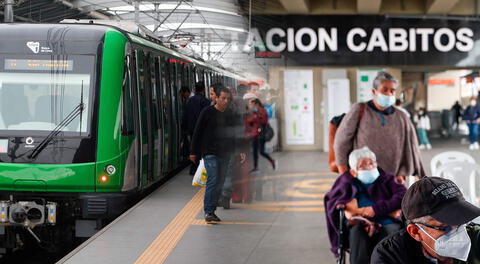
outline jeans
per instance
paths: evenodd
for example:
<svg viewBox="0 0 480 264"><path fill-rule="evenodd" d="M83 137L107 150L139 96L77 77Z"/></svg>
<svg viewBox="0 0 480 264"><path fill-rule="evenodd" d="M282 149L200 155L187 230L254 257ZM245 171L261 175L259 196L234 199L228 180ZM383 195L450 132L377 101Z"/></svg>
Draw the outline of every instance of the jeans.
<svg viewBox="0 0 480 264"><path fill-rule="evenodd" d="M469 139L471 144L472 144L478 141L478 128L479 124L477 123L467 123L469 131Z"/></svg>
<svg viewBox="0 0 480 264"><path fill-rule="evenodd" d="M382 240L383 238L400 230L401 228L400 224L393 223L395 224L389 224L381 227L379 231L370 238L362 225L355 225L349 228L349 233L350 255L350 264L359 264L370 263L370 257L376 244Z"/></svg>
<svg viewBox="0 0 480 264"><path fill-rule="evenodd" d="M427 133L426 129L422 128L418 128L417 131L419 139L421 145L425 145L430 144Z"/></svg>
<svg viewBox="0 0 480 264"><path fill-rule="evenodd" d="M258 167L258 154L260 151L260 154L264 157L271 163L272 167L276 166L274 165L274 161L271 157L270 155L265 152L265 143L266 143L264 139L260 138L260 136L258 136L254 138L252 142L253 151L254 165L254 169L257 169Z"/></svg>
<svg viewBox="0 0 480 264"><path fill-rule="evenodd" d="M227 162L227 166L225 174L224 181L223 185L221 189L221 195L222 199L230 200L232 196L234 170L233 172L234 165L235 159L232 155L232 157L228 157L226 161Z"/></svg>
<svg viewBox="0 0 480 264"><path fill-rule="evenodd" d="M207 173L207 179L204 200L204 211L207 215L215 212L219 198L221 192L227 175L231 173L231 159L229 158L220 157L215 155L207 155L203 157L204 163ZM231 179L230 184L231 186Z"/></svg>

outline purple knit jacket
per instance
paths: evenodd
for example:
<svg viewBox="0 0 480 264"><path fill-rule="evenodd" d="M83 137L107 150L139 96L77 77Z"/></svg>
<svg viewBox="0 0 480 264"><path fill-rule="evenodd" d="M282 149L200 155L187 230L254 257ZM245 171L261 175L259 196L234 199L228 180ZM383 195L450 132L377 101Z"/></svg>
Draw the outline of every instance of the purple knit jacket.
<svg viewBox="0 0 480 264"><path fill-rule="evenodd" d="M327 228L332 252L338 259L338 236L339 214L335 207L339 204L345 204L351 201L356 195L357 191L353 183L354 177L347 171L338 178L337 179L329 192L324 196L324 204L327 222ZM384 172L383 170L379 168L380 175L377 179L368 189L368 193L371 199L374 203L373 208L376 216L387 216L389 213L401 208L401 202L406 192L406 187L403 185L396 182L393 174Z"/></svg>

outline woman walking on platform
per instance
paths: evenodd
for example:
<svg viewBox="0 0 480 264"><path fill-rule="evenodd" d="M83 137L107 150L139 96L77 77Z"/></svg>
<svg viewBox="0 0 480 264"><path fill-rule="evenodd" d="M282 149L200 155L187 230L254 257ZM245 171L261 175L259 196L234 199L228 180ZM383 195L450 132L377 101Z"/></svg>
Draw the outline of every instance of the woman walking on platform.
<svg viewBox="0 0 480 264"><path fill-rule="evenodd" d="M271 164L274 171L276 168L275 160L273 160L271 156L265 152L265 144L266 142L262 135L262 132L268 122L268 116L266 111L263 105L259 99L255 98L250 101L248 106L251 113L249 115L246 119L247 127L249 127L247 132L248 136L252 138L252 142L254 163L254 167L252 171L258 170L258 153L268 160Z"/></svg>
<svg viewBox="0 0 480 264"><path fill-rule="evenodd" d="M414 116L414 122L416 123L417 129L417 133L419 138L420 144L419 149L431 149L432 147L429 140L427 133L430 129L431 128L430 124L430 120L427 112L425 108L421 107L418 112Z"/></svg>

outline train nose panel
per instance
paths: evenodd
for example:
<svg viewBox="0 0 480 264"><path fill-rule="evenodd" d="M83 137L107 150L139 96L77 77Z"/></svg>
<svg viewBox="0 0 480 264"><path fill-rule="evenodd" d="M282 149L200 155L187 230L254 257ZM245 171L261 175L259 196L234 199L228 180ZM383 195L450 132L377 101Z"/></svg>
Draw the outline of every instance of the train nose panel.
<svg viewBox="0 0 480 264"><path fill-rule="evenodd" d="M16 180L14 183L14 189L19 190L30 190L45 191L47 190L47 186L45 181L39 180Z"/></svg>

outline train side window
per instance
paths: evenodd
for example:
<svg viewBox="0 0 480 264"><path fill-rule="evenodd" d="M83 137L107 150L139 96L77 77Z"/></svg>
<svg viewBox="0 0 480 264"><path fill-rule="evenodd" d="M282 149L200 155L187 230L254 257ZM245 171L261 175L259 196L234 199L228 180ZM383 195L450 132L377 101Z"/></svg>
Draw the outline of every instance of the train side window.
<svg viewBox="0 0 480 264"><path fill-rule="evenodd" d="M158 86L157 84L159 83L158 76L158 57L153 57L153 55L150 59L150 65L151 87L151 92L152 116L153 128L155 131L159 129L160 129L160 124L158 115L159 111L159 101L157 91L158 93Z"/></svg>
<svg viewBox="0 0 480 264"><path fill-rule="evenodd" d="M133 99L132 88L132 75L131 62L132 58L129 54L125 59L124 67L123 90L123 97L122 95L123 106L122 107L123 111L122 134L126 136L134 134L134 119L133 102L132 97Z"/></svg>

